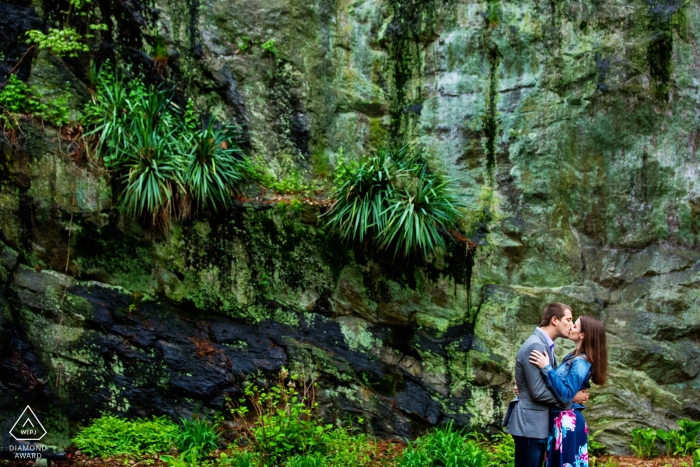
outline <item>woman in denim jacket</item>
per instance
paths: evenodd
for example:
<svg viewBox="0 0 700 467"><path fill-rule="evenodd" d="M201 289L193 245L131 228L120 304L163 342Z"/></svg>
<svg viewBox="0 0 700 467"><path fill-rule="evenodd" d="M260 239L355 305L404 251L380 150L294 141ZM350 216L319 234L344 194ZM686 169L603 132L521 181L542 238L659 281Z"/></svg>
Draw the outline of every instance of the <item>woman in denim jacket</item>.
<svg viewBox="0 0 700 467"><path fill-rule="evenodd" d="M569 337L576 345L576 350L567 356L555 370L551 367L547 354L533 351L530 356L530 362L538 366L541 370L548 386L556 396L566 403L570 402L579 390L590 388L589 380L598 385L605 385L607 369L607 354L605 330L601 322L589 316L580 316L570 333ZM550 429L545 460L546 467L588 467L587 425L582 413L586 406L573 403L570 410L563 410L555 407L550 410Z"/></svg>

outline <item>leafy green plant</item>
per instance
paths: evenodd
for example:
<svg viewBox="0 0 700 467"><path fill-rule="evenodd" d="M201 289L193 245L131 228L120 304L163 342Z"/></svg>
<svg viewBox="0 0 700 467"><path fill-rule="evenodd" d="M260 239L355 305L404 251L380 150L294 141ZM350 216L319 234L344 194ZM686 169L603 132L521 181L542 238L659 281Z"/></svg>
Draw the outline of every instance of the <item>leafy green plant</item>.
<svg viewBox="0 0 700 467"><path fill-rule="evenodd" d="M674 432L674 455L688 455L700 446L698 444L698 438L700 435L700 421L696 422L689 420L678 420L679 429Z"/></svg>
<svg viewBox="0 0 700 467"><path fill-rule="evenodd" d="M452 181L430 172L419 154L411 154L406 146L394 151L381 147L373 156L364 158L359 166L339 167L336 177L338 184L333 194L333 203L327 213L331 230L339 233L343 239L361 241L370 236L374 237L379 247L385 249L394 246L396 255L401 250L405 256L418 249L425 254L445 245L442 233L455 227L460 215L458 208L460 204L451 187Z"/></svg>
<svg viewBox="0 0 700 467"><path fill-rule="evenodd" d="M244 168L245 172L245 178L262 186L271 188L276 182L275 177L269 171L266 166L266 162L262 157L258 156L255 160L248 160Z"/></svg>
<svg viewBox="0 0 700 467"><path fill-rule="evenodd" d="M194 450L189 450L185 452L180 453L177 457L169 455L161 455L160 459L167 464L168 467L200 467L200 455L195 448Z"/></svg>
<svg viewBox="0 0 700 467"><path fill-rule="evenodd" d="M276 465L295 456L304 456L316 453L323 453L327 448L328 440L327 433L332 426L321 424L316 413L318 405L315 401L315 392L316 386L314 382L307 382L295 375L288 377L288 372L283 368L275 383L262 386L251 384L247 386L244 393L246 397L239 399L239 406L235 408L228 398L229 407L234 418L246 427L248 438L266 465ZM245 422L250 411L246 403L251 406L256 419L252 426Z"/></svg>
<svg viewBox="0 0 700 467"><path fill-rule="evenodd" d="M160 76L162 77L167 65L169 58L167 47L166 47L164 38L158 34L155 39L155 44L152 51L152 58L154 63L154 67Z"/></svg>
<svg viewBox="0 0 700 467"><path fill-rule="evenodd" d="M297 199L292 199L290 202L290 207L292 211L298 213L302 211L304 207L304 203L301 200Z"/></svg>
<svg viewBox="0 0 700 467"><path fill-rule="evenodd" d="M192 452L200 456L208 455L212 451L219 447L219 434L217 431L217 425L209 423L202 419L189 419L181 419L183 427L181 432L176 441L178 449L183 452Z"/></svg>
<svg viewBox="0 0 700 467"><path fill-rule="evenodd" d="M246 452L238 452L230 456L225 453L221 453L219 460L220 465L224 466L237 467L252 467L258 464L254 463L254 458L253 454Z"/></svg>
<svg viewBox="0 0 700 467"><path fill-rule="evenodd" d="M275 56L278 54L278 50L276 48L275 44L276 40L275 39L271 39L260 45L269 56Z"/></svg>
<svg viewBox="0 0 700 467"><path fill-rule="evenodd" d="M503 432L494 435L491 445L491 449L486 452L488 460L488 465L492 467L513 466L515 458L515 446L513 437Z"/></svg>
<svg viewBox="0 0 700 467"><path fill-rule="evenodd" d="M50 28L46 34L38 30L31 30L27 32L28 38L28 42L36 44L39 49L48 49L57 56L67 55L71 57L77 57L79 52L86 52L90 50L86 43L81 42L84 37L76 31L76 29L67 27L63 29Z"/></svg>
<svg viewBox="0 0 700 467"><path fill-rule="evenodd" d="M120 71L113 72L108 63L95 74L95 89L92 103L87 107L84 122L90 129L86 136L97 136L96 147L106 166L118 172L123 180L120 208L124 212L137 217L150 216L154 224L167 227L172 216L184 217L189 215L191 205L214 210L228 206L238 183L244 179L247 164L235 142L235 131L231 127L216 128L214 119L200 129L191 100L183 112L172 103L172 91L166 89L147 87L138 79L131 79L127 85Z"/></svg>
<svg viewBox="0 0 700 467"><path fill-rule="evenodd" d="M153 454L166 451L173 445L181 430L179 426L163 417L158 418L129 420L104 413L103 416L93 421L91 425L81 430L73 439L73 443L82 451L90 455L103 457L124 454Z"/></svg>
<svg viewBox="0 0 700 467"><path fill-rule="evenodd" d="M69 27L69 22L72 15L87 16L86 12L81 9L92 2L89 0L69 0L69 10L65 13L65 22L63 28L49 28L47 33L37 30L33 30L27 31L28 42L34 44L40 49L47 49L57 56L64 56L77 57L80 52L86 52L90 49L84 40L94 38L93 32L101 30L107 30L107 25L100 23L88 25L88 32L83 34L79 33L76 28Z"/></svg>
<svg viewBox="0 0 700 467"><path fill-rule="evenodd" d="M67 103L67 97L68 89L65 90L64 94L52 100L48 100L40 93L34 87L30 88L15 75L11 75L0 93L0 124L6 128L17 128L20 115L28 115L45 120L57 126L66 125L69 121L69 114L70 110Z"/></svg>
<svg viewBox="0 0 700 467"><path fill-rule="evenodd" d="M666 430L662 429L657 429L656 432L657 438L665 442L666 454L669 457L673 451L675 436L676 438L676 430L671 430L670 432Z"/></svg>
<svg viewBox="0 0 700 467"><path fill-rule="evenodd" d="M650 458L654 456L656 452L655 442L657 435L656 430L652 428L646 429L632 429L633 443L630 445L639 458L644 457Z"/></svg>
<svg viewBox="0 0 700 467"><path fill-rule="evenodd" d="M122 73L106 64L93 74L95 89L92 95L92 103L87 106L83 123L89 130L85 136L96 138L94 145L107 167L115 171L123 182L120 197L120 210L135 217L150 218L154 225L167 228L173 215L181 219L190 215L192 204L198 209L218 210L229 206L239 183L248 178L252 166L242 154L236 143L236 133L233 127L218 127L212 117L207 126L200 126L193 102L189 100L184 111L172 103L173 90L147 87L138 79L125 80Z"/></svg>
<svg viewBox="0 0 700 467"><path fill-rule="evenodd" d="M295 456L291 458L286 462L285 467L328 467L328 457L317 453L317 454L308 455L300 456Z"/></svg>
<svg viewBox="0 0 700 467"><path fill-rule="evenodd" d="M693 467L700 467L700 449L697 449L693 454Z"/></svg>
<svg viewBox="0 0 700 467"><path fill-rule="evenodd" d="M184 143L190 151L186 156L187 168L184 175L184 181L187 191L199 207L209 207L215 211L220 207L228 206L239 182L243 180L243 160L237 154L241 151L232 142L235 138L233 128L214 129L214 120L211 118L207 127L193 132L185 136Z"/></svg>
<svg viewBox="0 0 700 467"><path fill-rule="evenodd" d="M246 52L255 42L250 37L246 36L241 36L238 46L240 52Z"/></svg>
<svg viewBox="0 0 700 467"><path fill-rule="evenodd" d="M437 247L444 247L444 240L440 231L446 228L453 228L459 215L447 181L426 176L428 167L424 165L419 169L418 176L408 180L403 189L395 190L388 199L384 229L378 234L380 248L388 248L391 244L396 244L396 252L403 248L405 256L414 250L422 250L424 254L433 250Z"/></svg>
<svg viewBox="0 0 700 467"><path fill-rule="evenodd" d="M325 466L334 467L354 466L359 467L371 464L372 459L376 458L376 442L358 428L354 427L353 418L346 423L327 432L327 446L326 453L327 461ZM358 424L362 424L364 419L360 418L356 420Z"/></svg>
<svg viewBox="0 0 700 467"><path fill-rule="evenodd" d="M278 182L271 184L270 188L274 189L277 193L286 194L297 193L308 196L312 186L305 182L301 174L297 171L293 171L288 177Z"/></svg>
<svg viewBox="0 0 700 467"><path fill-rule="evenodd" d="M489 466L487 454L477 441L471 439L461 431L453 431L451 421L448 425L438 428L409 444L398 464L401 467L484 467Z"/></svg>

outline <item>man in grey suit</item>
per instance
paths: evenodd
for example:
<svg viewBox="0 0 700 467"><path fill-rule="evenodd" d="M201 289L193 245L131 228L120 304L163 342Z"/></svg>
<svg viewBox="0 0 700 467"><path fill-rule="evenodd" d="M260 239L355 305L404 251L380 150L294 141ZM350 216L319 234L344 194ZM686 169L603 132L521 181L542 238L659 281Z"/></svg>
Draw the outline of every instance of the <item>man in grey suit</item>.
<svg viewBox="0 0 700 467"><path fill-rule="evenodd" d="M515 368L516 390L518 394L514 400L510 402L504 423L505 431L513 436L515 443L515 467L540 467L543 462L549 430L549 407L555 405L565 408L570 407L571 401L561 401L550 391L538 367L529 362L530 353L534 350L548 353L553 370L558 366L554 354L554 341L560 337L568 337L570 331L573 327L572 310L567 304L551 303L545 308L540 325L520 348L517 354ZM572 401L583 403L589 398L585 391L580 391Z"/></svg>

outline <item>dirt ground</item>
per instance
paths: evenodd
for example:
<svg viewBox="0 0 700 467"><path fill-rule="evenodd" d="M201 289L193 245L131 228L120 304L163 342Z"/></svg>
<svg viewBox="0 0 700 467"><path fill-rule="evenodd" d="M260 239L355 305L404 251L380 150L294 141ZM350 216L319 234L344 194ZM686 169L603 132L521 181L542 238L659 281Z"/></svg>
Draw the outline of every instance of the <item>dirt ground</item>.
<svg viewBox="0 0 700 467"><path fill-rule="evenodd" d="M634 456L601 456L596 459L595 467L611 467L616 464L613 462L617 461L620 467L693 467L692 456L682 457L673 457L661 456L650 459L640 459Z"/></svg>
<svg viewBox="0 0 700 467"><path fill-rule="evenodd" d="M76 455L75 451L70 452L71 460L51 463L56 467L138 467L166 467L165 463L160 460L158 456L146 456L140 459L131 459L123 457L104 458L92 458L82 454ZM650 459L642 459L632 456L601 456L596 459L595 467L693 467L692 457L671 457L661 456ZM394 458L406 445L402 443L399 448L389 449L391 442L379 443L378 458L374 460L373 465L379 466L386 465L391 465ZM34 466L33 461L0 461L0 466L17 467L27 467Z"/></svg>

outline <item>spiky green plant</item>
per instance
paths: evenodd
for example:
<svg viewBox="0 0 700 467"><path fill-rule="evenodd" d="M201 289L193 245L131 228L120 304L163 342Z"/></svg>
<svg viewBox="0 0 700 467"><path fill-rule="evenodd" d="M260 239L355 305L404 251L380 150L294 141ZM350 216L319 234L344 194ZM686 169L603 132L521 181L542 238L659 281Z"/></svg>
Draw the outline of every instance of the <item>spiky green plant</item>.
<svg viewBox="0 0 700 467"><path fill-rule="evenodd" d="M383 228L378 235L379 246L386 249L395 244L396 253L402 250L405 255L415 250L420 250L425 254L438 248L444 248L445 244L442 232L455 227L459 214L455 197L450 187L450 180L429 174L426 165L420 165L409 169L399 174L390 195L387 199Z"/></svg>
<svg viewBox="0 0 700 467"><path fill-rule="evenodd" d="M343 239L363 241L366 236L373 236L380 248L387 249L393 246L396 254L400 252L406 255L419 250L424 254L445 246L444 231L455 228L460 215L458 208L460 204L451 187L452 180L430 172L418 153L411 153L406 146L396 150L380 149L372 156L353 166L341 165L338 185L334 192L334 202L328 212L330 229L339 233Z"/></svg>
<svg viewBox="0 0 700 467"><path fill-rule="evenodd" d="M123 181L120 205L121 211L137 217L150 217L155 225L166 229L173 214L179 218L188 216L193 203L199 208L217 209L228 206L239 182L243 180L245 160L235 142L235 131L230 127L216 128L214 119L200 129L193 102L189 101L186 110L182 111L172 102L173 90L145 86L138 78L125 82L122 73L112 71L108 64L91 74L96 89L83 122L90 130L87 135L97 135L97 147L107 167L114 170Z"/></svg>
<svg viewBox="0 0 700 467"><path fill-rule="evenodd" d="M214 120L210 119L208 126L204 128L193 132L184 138L184 143L188 146L186 158L187 167L184 176L185 187L188 193L194 200L198 207L209 207L215 211L228 205L236 189L236 185L243 179L243 160L239 155L240 150L233 142L234 133L231 128L215 129Z"/></svg>
<svg viewBox="0 0 700 467"><path fill-rule="evenodd" d="M396 161L405 157L406 147L393 152L385 148L381 148L372 156L367 158L357 167L342 165L339 169L343 174L340 178L340 184L335 190L333 195L334 201L329 211L329 226L346 240L357 240L362 242L367 235L378 234L384 227L384 216L386 208L386 199L390 192L390 182L400 164Z"/></svg>
<svg viewBox="0 0 700 467"><path fill-rule="evenodd" d="M91 130L85 136L98 135L97 151L102 151L106 166L113 166L122 161L123 147L120 143L124 140L128 126L128 90L122 75L119 71L113 71L108 62L97 71L93 71L95 90L92 94L92 103L86 106L86 115L82 123L93 126Z"/></svg>
<svg viewBox="0 0 700 467"><path fill-rule="evenodd" d="M181 452L186 452L190 451L196 453L198 457L204 456L208 454L219 447L219 434L217 431L217 425L208 422L202 419L187 419L181 418L183 426L181 433L176 439L176 443Z"/></svg>
<svg viewBox="0 0 700 467"><path fill-rule="evenodd" d="M168 225L175 208L174 204L175 198L183 186L182 179L182 162L174 142L175 128L167 124L162 117L170 98L165 92L152 92L149 96L141 98L139 102L131 104L133 115L127 138L123 139L125 159L123 166L127 172L124 178L124 189L122 193L121 210L138 217L150 214L154 223L164 227Z"/></svg>
<svg viewBox="0 0 700 467"><path fill-rule="evenodd" d="M410 443L397 465L401 467L486 467L488 463L488 457L485 450L461 431L454 431L451 421L448 425L435 429L418 439L414 443Z"/></svg>

